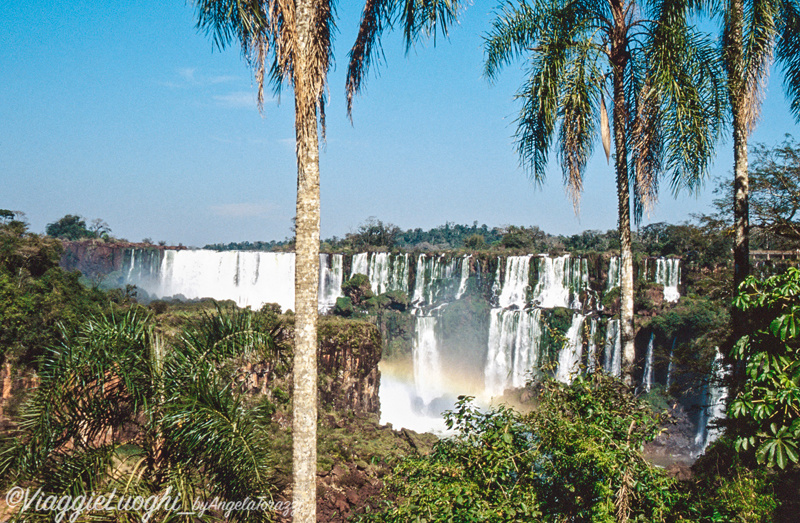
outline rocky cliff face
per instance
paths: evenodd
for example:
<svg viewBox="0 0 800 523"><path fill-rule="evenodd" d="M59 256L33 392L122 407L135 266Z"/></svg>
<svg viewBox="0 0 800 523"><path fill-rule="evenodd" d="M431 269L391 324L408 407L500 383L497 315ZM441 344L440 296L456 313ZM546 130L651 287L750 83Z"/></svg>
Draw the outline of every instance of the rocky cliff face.
<svg viewBox="0 0 800 523"><path fill-rule="evenodd" d="M173 247L159 246L139 243L119 242L107 242L95 239L90 240L68 241L62 241L64 248L60 264L65 269L69 271L77 270L89 278L102 278L114 272L122 270L126 257L126 253L130 253L133 248L139 252L144 251L150 252L181 249L183 247Z"/></svg>
<svg viewBox="0 0 800 523"><path fill-rule="evenodd" d="M318 354L318 385L321 408L330 410L360 414L380 414L379 394L380 374L378 367L382 352L380 331L376 326L366 321L348 320L336 317L321 317L318 328L319 349ZM291 395L291 374L282 376L273 363L264 361L249 364L241 368L237 379L239 386L248 392L266 394L279 403L277 389ZM285 328L278 342L285 350L291 350L293 343L293 323L290 315L285 321ZM290 362L292 358L285 357Z"/></svg>
<svg viewBox="0 0 800 523"><path fill-rule="evenodd" d="M23 399L26 392L31 389L35 388L38 384L38 380L32 372L22 373L16 369L9 363L5 363L0 369L0 433L2 433L11 426L10 414L15 410L15 406Z"/></svg>
<svg viewBox="0 0 800 523"><path fill-rule="evenodd" d="M318 362L320 399L323 405L339 410L379 414L380 409L379 398L380 373L378 369L382 349L380 331L372 323L357 321L345 321L335 318L325 318L319 325L318 335L320 342Z"/></svg>

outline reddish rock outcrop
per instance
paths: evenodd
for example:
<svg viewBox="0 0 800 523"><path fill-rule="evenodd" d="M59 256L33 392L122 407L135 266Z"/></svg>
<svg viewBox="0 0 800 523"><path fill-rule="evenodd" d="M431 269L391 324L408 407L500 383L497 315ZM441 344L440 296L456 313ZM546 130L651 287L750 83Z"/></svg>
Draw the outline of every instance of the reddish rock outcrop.
<svg viewBox="0 0 800 523"><path fill-rule="evenodd" d="M376 326L366 321L346 320L336 317L321 317L318 326L319 349L318 354L318 382L320 403L323 408L344 412L380 414L379 397L380 373L378 367L382 352L380 332ZM274 362L262 361L247 364L239 369L239 375L235 378L241 390L253 393L271 394L272 388L278 386L289 392L291 377L278 375ZM293 326L289 320L277 343L290 351L293 343Z"/></svg>

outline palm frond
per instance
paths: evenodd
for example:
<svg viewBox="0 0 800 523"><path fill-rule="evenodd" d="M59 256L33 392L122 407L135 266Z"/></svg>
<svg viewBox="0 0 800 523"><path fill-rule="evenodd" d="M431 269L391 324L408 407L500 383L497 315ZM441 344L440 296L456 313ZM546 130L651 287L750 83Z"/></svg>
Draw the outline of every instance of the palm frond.
<svg viewBox="0 0 800 523"><path fill-rule="evenodd" d="M391 25L392 8L395 0L367 0L362 15L356 40L348 55L348 67L346 85L347 113L352 122L352 105L354 96L360 92L365 78L373 62L383 58L383 53L380 41L384 29Z"/></svg>
<svg viewBox="0 0 800 523"><path fill-rule="evenodd" d="M415 42L430 38L436 44L437 33L446 38L449 34L450 27L456 23L459 15L465 6L463 0L367 0L360 22L357 38L348 55L349 59L346 83L347 113L352 120L352 99L362 90L368 70L382 55L380 42L384 29L391 27L398 21L402 24L404 40L407 52Z"/></svg>
<svg viewBox="0 0 800 523"><path fill-rule="evenodd" d="M167 403L163 427L169 454L176 462L202 469L211 477L211 495L219 495L229 500L252 498L268 494L268 480L270 473L271 452L268 445L269 439L262 429L269 419L259 409L246 409L239 396L231 394L229 386L219 377L212 374L201 374L177 398Z"/></svg>
<svg viewBox="0 0 800 523"><path fill-rule="evenodd" d="M267 24L263 16L260 0L196 0L197 28L212 38L214 44L220 51L228 46L234 39L245 45L251 41L253 36L261 32Z"/></svg>
<svg viewBox="0 0 800 523"><path fill-rule="evenodd" d="M780 0L753 0L745 3L745 14L744 57L746 61L745 70L746 105L747 109L746 124L748 132L752 132L759 115L760 109L769 75L769 69L772 63L780 9Z"/></svg>
<svg viewBox="0 0 800 523"><path fill-rule="evenodd" d="M225 359L252 352L260 353L264 358L277 355L278 348L275 343L276 327L258 324L257 314L249 310L226 310L216 304L216 314L205 313L201 319L186 327L182 333L176 352L182 353L198 362L202 360L218 363Z"/></svg>
<svg viewBox="0 0 800 523"><path fill-rule="evenodd" d="M670 184L674 194L683 188L693 191L701 185L708 172L708 163L725 122L726 104L725 87L721 79L721 63L716 59L717 55L708 38L686 26L661 26L653 35L650 75L654 86L658 86L660 99L660 128L663 134L666 162L665 169L671 173ZM681 60L674 60L671 54L676 45L681 49Z"/></svg>
<svg viewBox="0 0 800 523"><path fill-rule="evenodd" d="M777 44L776 53L777 59L781 63L784 76L784 85L790 99L791 110L796 120L800 120L800 7L795 0L784 0L782 7L782 22L779 33L780 37Z"/></svg>
<svg viewBox="0 0 800 523"><path fill-rule="evenodd" d="M544 182L549 150L555 127L558 111L558 102L559 82L563 69L563 63L548 62L541 58L533 58L531 62L531 74L521 90L516 94L516 98L522 101L522 107L516 120L517 130L515 136L517 149L522 165L536 184L540 185Z"/></svg>
<svg viewBox="0 0 800 523"><path fill-rule="evenodd" d="M566 65L559 96L561 100L559 141L560 147L560 160L565 184L572 198L576 213L578 212L586 165L592 153L596 130L598 107L602 108L602 85L604 76L598 65L600 58L598 50L590 40L571 47L571 57Z"/></svg>
<svg viewBox="0 0 800 523"><path fill-rule="evenodd" d="M544 19L548 11L536 9L524 0L517 7L510 2L504 3L498 10L490 31L484 38L484 50L486 57L484 69L484 76L494 81L502 68L526 53L535 46L541 32L545 28Z"/></svg>
<svg viewBox="0 0 800 523"><path fill-rule="evenodd" d="M139 411L147 405L153 387L149 378L148 346L151 336L149 317L138 309L132 309L121 317L106 316L90 319L73 334L68 335L60 346L48 350L40 363L40 385L24 405L20 427L22 434L5 452L0 463L0 471L21 480L40 478L40 484L50 491L76 493L94 488L98 479L107 475L114 446L114 433L137 423Z"/></svg>
<svg viewBox="0 0 800 523"><path fill-rule="evenodd" d="M465 6L461 0L400 0L402 11L399 18L403 23L403 33L407 51L416 42L423 38L431 38L435 45L437 32L444 37L448 36L450 26L456 23L459 13Z"/></svg>

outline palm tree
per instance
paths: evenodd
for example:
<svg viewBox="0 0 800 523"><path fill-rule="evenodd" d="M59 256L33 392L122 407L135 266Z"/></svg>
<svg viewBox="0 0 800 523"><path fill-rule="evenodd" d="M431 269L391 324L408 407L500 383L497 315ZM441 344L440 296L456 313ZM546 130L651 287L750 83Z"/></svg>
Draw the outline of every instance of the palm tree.
<svg viewBox="0 0 800 523"><path fill-rule="evenodd" d="M149 497L155 495L180 497L180 508L169 502L168 517L195 521L196 503L216 497L232 502L269 495L277 460L268 442L270 411L244 401L244 394L231 391L232 377L221 364L234 358L254 357L277 362L283 357L273 340L276 328L251 311L218 311L187 327L173 343L167 344L157 333L145 308L134 308L125 313L89 319L73 332L62 332L63 343L47 351L40 364L40 383L24 406L19 433L0 457L0 487L23 484L42 489L44 496L91 496L99 494ZM116 514L102 510L90 516L99 520L142 521L144 513L139 509ZM50 520L60 509L52 506L34 513L19 511L18 518ZM270 519L269 511L231 513L231 519Z"/></svg>
<svg viewBox="0 0 800 523"><path fill-rule="evenodd" d="M198 27L211 35L219 49L236 40L241 46L243 55L254 69L258 87L258 98L261 105L265 78L278 90L284 84L290 84L294 91L296 146L298 177L296 214L295 333L293 416L293 508L295 521L314 521L316 508L316 396L317 298L319 267L319 225L320 221L318 128L325 132L325 87L333 53L332 38L335 27L334 3L329 0L197 0ZM351 50L346 89L349 115L354 95L359 92L370 66L380 56L380 39L383 31L397 21L401 20L407 47L423 36L447 35L448 26L454 22L461 7L461 0L366 0L356 42Z"/></svg>
<svg viewBox="0 0 800 523"><path fill-rule="evenodd" d="M793 0L729 0L720 4L713 4L712 10L719 11L723 18L722 39L722 59L726 76L726 92L732 118L734 157L734 185L733 204L734 226L734 294L749 272L749 205L748 138L755 126L760 110L760 104L774 53L782 65L787 78L786 85L794 115L800 118L800 19L800 6Z"/></svg>
<svg viewBox="0 0 800 523"><path fill-rule="evenodd" d="M566 184L577 207L587 163L599 128L607 159L613 136L621 258L621 331L624 361L628 380L634 359L633 288L634 278L631 245L631 213L636 221L656 202L659 176L667 172L674 192L682 187L695 188L704 176L721 119L722 106L712 49L685 21L684 10L677 2L654 2L642 6L634 0L524 0L517 5L505 4L500 10L485 43L486 54L485 75L493 81L502 67L522 55L528 59L527 81L515 96L523 101L517 122L516 146L523 164L537 184L543 181L553 135L558 124L559 159ZM611 102L612 124L610 129L605 100Z"/></svg>

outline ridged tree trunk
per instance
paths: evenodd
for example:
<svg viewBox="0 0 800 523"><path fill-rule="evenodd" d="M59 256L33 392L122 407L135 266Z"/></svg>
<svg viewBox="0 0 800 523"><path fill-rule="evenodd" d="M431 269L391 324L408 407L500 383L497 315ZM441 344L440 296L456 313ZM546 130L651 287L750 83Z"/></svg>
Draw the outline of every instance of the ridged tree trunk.
<svg viewBox="0 0 800 523"><path fill-rule="evenodd" d="M734 294L742 281L748 276L750 271L749 256L749 187L747 146L749 129L748 114L748 104L755 102L747 99L747 87L745 79L743 48L744 5L742 0L733 0L730 8L731 16L730 29L726 37L724 56L728 79L728 92L733 114L734 172L734 193L733 198L734 226Z"/></svg>
<svg viewBox="0 0 800 523"><path fill-rule="evenodd" d="M319 271L320 199L319 194L319 145L317 131L317 108L309 61L312 47L314 2L298 0L296 6L297 45L293 65L295 100L296 151L298 168L296 222L295 317L295 333L293 415L293 512L295 522L311 523L316 520L317 406L317 302Z"/></svg>
<svg viewBox="0 0 800 523"><path fill-rule="evenodd" d="M611 59L613 70L613 129L615 145L615 165L618 201L618 222L620 241L620 330L622 350L622 373L627 384L632 385L632 374L635 357L634 336L634 280L631 231L630 188L628 176L626 135L628 116L624 87L624 76L628 59L625 36L627 32L625 25L625 6L618 0L613 0L611 4L616 26L611 39Z"/></svg>

